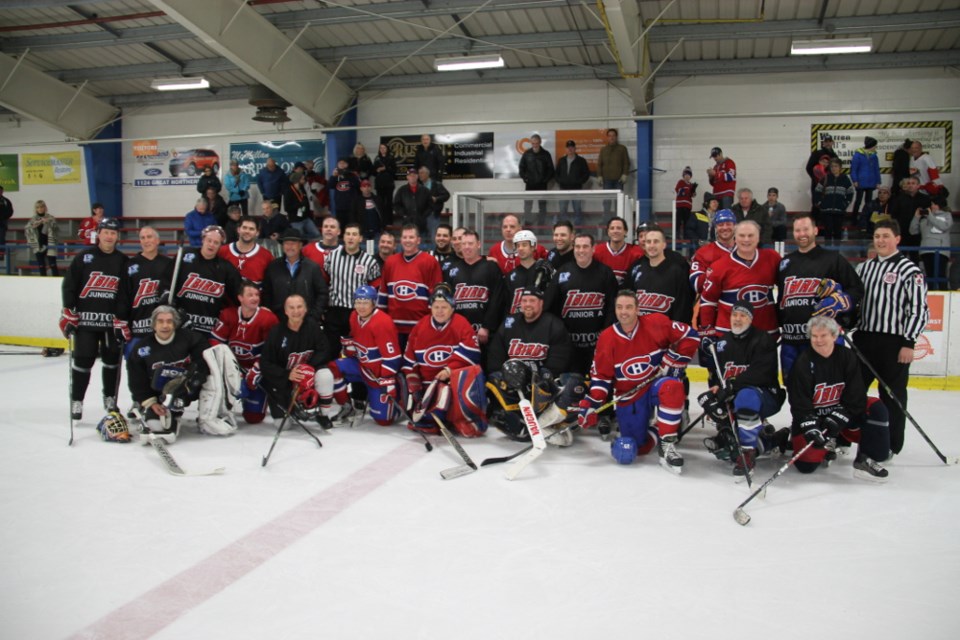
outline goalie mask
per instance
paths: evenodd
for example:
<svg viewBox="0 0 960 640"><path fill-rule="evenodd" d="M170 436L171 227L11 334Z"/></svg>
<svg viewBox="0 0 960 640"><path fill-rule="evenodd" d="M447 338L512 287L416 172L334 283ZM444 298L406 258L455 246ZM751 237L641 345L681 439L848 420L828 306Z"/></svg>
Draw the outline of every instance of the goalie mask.
<svg viewBox="0 0 960 640"><path fill-rule="evenodd" d="M104 441L111 442L130 442L131 438L128 425L123 415L116 411L110 411L99 423L96 429Z"/></svg>

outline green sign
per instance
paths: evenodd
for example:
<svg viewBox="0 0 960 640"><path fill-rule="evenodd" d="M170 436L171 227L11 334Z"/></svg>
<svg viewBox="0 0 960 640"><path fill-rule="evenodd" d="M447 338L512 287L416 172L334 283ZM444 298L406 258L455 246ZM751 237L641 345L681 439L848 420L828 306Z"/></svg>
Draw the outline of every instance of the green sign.
<svg viewBox="0 0 960 640"><path fill-rule="evenodd" d="M11 192L15 192L19 191L19 171L18 156L15 154L0 154L0 185L2 185L5 191Z"/></svg>

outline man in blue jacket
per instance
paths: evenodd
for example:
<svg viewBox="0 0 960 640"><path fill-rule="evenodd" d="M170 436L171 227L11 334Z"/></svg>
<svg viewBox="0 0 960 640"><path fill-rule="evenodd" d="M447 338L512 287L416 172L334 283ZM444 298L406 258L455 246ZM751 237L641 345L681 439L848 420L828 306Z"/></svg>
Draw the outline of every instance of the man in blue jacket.
<svg viewBox="0 0 960 640"><path fill-rule="evenodd" d="M856 190L856 194L853 209L854 219L861 213L861 202L865 206L870 203L873 197L873 192L880 183L881 179L878 156L876 151L878 142L875 138L867 136L863 147L856 150L852 158L850 176Z"/></svg>

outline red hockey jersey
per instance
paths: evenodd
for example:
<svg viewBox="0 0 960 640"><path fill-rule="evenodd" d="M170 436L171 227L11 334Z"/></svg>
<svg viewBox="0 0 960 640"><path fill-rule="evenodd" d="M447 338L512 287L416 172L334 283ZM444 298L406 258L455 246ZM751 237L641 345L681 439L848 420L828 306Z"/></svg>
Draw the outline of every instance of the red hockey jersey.
<svg viewBox="0 0 960 640"><path fill-rule="evenodd" d="M224 245L219 249L219 256L234 265L240 273L242 278L249 280L260 286L262 282L266 268L274 259L273 255L259 244L255 245L251 250L245 253L240 252L235 243Z"/></svg>
<svg viewBox="0 0 960 640"><path fill-rule="evenodd" d="M714 195L720 198L727 196L734 197L736 190L736 167L734 162L731 158L726 158L721 162L716 164L714 168L716 173L710 179Z"/></svg>
<svg viewBox="0 0 960 640"><path fill-rule="evenodd" d="M429 316L422 318L415 326L410 335L405 351L403 369L405 373L416 371L425 384L431 382L442 368L448 367L452 370L479 364L480 360L480 352L477 337L470 322L460 314L455 313L445 325L440 326Z"/></svg>
<svg viewBox="0 0 960 640"><path fill-rule="evenodd" d="M488 256L496 261L501 271L504 275L508 274L515 269L516 265L519 264L519 260L516 256L515 250L511 251L506 248L506 242L502 241L493 245L489 251ZM538 244L534 250L534 259L546 259L549 253L543 245Z"/></svg>
<svg viewBox="0 0 960 640"><path fill-rule="evenodd" d="M753 326L770 333L778 331L777 312L773 294L780 258L779 254L771 249L758 249L755 258L750 261L745 260L734 252L714 263L705 276L701 297L700 318L701 326L715 326L718 331L728 331L730 327L730 313L733 303L739 300L748 300L754 307Z"/></svg>
<svg viewBox="0 0 960 640"><path fill-rule="evenodd" d="M97 229L99 224L98 220L92 216L83 220L80 224L78 232L78 237L87 245L96 245Z"/></svg>
<svg viewBox="0 0 960 640"><path fill-rule="evenodd" d="M396 328L390 316L377 308L371 316L361 322L356 311L350 314L350 337L346 346L356 348L356 357L364 374L373 380L395 376L401 369L402 360Z"/></svg>
<svg viewBox="0 0 960 640"><path fill-rule="evenodd" d="M637 260L644 256L643 250L637 245L630 243L626 243L618 250L613 250L608 242L596 245L594 252L594 259L610 268L613 272L617 280L618 285L622 285L626 273L632 264Z"/></svg>
<svg viewBox="0 0 960 640"><path fill-rule="evenodd" d="M732 245L728 248L716 241L714 241L697 249L692 260L690 270L690 284L698 296L702 293L703 279L706 273L713 263L721 258L730 254L735 245Z"/></svg>
<svg viewBox="0 0 960 640"><path fill-rule="evenodd" d="M224 344L229 346L238 363L245 372L258 363L264 343L272 327L279 323L277 317L268 309L259 306L250 319L244 319L240 307L223 309L209 339L211 345Z"/></svg>
<svg viewBox="0 0 960 640"><path fill-rule="evenodd" d="M379 292L378 306L386 311L393 320L399 333L409 333L420 319L429 314L428 299L435 286L443 279L439 264L435 258L426 252L419 251L412 256L397 254L391 256L384 262Z"/></svg>

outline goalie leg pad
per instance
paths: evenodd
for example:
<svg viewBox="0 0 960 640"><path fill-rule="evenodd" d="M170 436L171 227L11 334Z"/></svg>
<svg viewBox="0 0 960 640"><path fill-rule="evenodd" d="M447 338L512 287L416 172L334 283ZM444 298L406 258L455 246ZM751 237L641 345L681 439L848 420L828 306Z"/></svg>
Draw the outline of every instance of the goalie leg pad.
<svg viewBox="0 0 960 640"><path fill-rule="evenodd" d="M218 345L204 351L204 359L208 367L209 372L200 390L198 408L198 426L204 434L224 436L236 432L237 426L227 399L228 396L239 397L240 372L232 353L226 345Z"/></svg>
<svg viewBox="0 0 960 640"><path fill-rule="evenodd" d="M246 396L242 399L243 415L244 421L249 424L258 424L264 420L267 410L267 394L263 389L258 388L251 391L247 389Z"/></svg>
<svg viewBox="0 0 960 640"><path fill-rule="evenodd" d="M485 378L483 372L478 365L454 370L449 381L450 401L446 417L458 433L467 437L475 437L485 432L487 428L487 396L485 392Z"/></svg>
<svg viewBox="0 0 960 640"><path fill-rule="evenodd" d="M555 401L557 406L568 413L568 414L579 411L579 403L585 396L587 391L584 376L577 373L566 373L559 376L560 388Z"/></svg>

